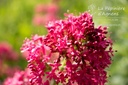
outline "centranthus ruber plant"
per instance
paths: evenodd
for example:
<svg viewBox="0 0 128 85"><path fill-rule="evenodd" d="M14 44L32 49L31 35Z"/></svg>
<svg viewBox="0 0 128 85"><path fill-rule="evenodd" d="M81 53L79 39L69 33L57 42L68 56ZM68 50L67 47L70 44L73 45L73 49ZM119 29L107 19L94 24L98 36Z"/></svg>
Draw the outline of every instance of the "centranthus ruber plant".
<svg viewBox="0 0 128 85"><path fill-rule="evenodd" d="M94 27L94 23L92 17L89 13L85 12L85 13L80 14L80 16L75 16L72 14L67 15L66 14L67 18L63 20L58 20L53 22L49 22L47 25L48 33L46 36L40 36L36 35L34 36L30 39L26 39L22 47L22 52L28 52L28 58L27 56L28 63L28 67L31 71L32 76L33 75L30 79L30 81L31 85L51 85L55 84L70 85L104 85L107 81L107 77L105 69L107 67L111 64L111 56L113 56L112 43L111 39L107 37L107 28L105 27L100 26L98 27Z"/></svg>

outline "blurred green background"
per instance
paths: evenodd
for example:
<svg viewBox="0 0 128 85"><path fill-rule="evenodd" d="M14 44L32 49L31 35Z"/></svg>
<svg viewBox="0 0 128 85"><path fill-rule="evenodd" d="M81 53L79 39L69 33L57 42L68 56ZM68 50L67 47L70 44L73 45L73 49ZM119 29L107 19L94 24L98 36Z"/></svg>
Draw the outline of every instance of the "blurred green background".
<svg viewBox="0 0 128 85"><path fill-rule="evenodd" d="M108 79L108 83L105 85L128 85L128 0L69 0L54 0L54 3L57 3L59 9L58 12L57 16L60 18L64 18L64 13L73 13L76 15L83 12L88 11L92 14L94 19L95 25L96 27L100 25L107 26L110 33L110 36L113 40L114 45L114 50L117 50L112 60L113 60L112 65L107 69L109 78ZM33 22L33 18L35 14L35 10L34 12L35 7L39 4L44 4L53 3L53 0L0 0L0 42L7 42L12 45L13 49L20 54L20 47L22 46L23 40L27 37L29 38L30 36L35 34L44 35L47 33L46 29L43 25L39 26L34 25ZM21 60L17 63L23 68L25 68L26 64L25 60L21 58Z"/></svg>

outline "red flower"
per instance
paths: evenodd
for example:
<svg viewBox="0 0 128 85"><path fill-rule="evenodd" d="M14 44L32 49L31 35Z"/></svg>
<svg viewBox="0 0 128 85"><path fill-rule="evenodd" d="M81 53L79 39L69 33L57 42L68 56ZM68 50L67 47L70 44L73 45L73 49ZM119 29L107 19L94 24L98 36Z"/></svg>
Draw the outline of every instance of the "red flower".
<svg viewBox="0 0 128 85"><path fill-rule="evenodd" d="M23 43L22 51L28 51L29 53L29 57L27 58L29 63L27 67L31 69L33 75L34 75L32 79L32 84L36 83L41 84L47 83L53 80L58 84L58 83L62 83L64 85L104 85L107 80L105 79L107 78L105 68L109 66L111 63L111 57L113 52L112 47L112 42L111 40L107 38L106 33L107 35L107 31L106 27L98 26L100 27L95 28L93 23L92 16L88 13L84 13L79 16L68 15L67 19L63 20L53 21L55 22L50 22L47 26L48 30L48 34L44 37L35 35L31 40L27 39L26 40L24 44ZM44 80L43 77L47 77ZM56 55L52 54L56 53Z"/></svg>

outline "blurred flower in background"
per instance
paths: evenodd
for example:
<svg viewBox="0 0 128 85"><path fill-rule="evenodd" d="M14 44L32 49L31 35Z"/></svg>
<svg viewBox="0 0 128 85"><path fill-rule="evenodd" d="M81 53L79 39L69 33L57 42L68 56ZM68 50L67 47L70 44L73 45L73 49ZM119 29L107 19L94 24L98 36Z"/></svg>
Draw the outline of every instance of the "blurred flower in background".
<svg viewBox="0 0 128 85"><path fill-rule="evenodd" d="M13 75L15 71L19 70L20 67L16 65L14 66L12 66L8 63L15 64L14 62L17 62L19 58L18 54L16 53L18 52L15 52L11 45L6 42L1 42L0 45L0 78L7 76L13 76Z"/></svg>
<svg viewBox="0 0 128 85"><path fill-rule="evenodd" d="M57 18L58 17L57 14L59 10L59 6L58 8L57 4L56 4L50 3L52 4L41 4L37 5L35 9L35 13L33 21L34 24L38 26L38 25L42 25L42 26L49 22L50 21L55 21Z"/></svg>
<svg viewBox="0 0 128 85"><path fill-rule="evenodd" d="M28 69L24 70L26 71L17 71L15 72L13 77L9 77L4 81L3 85L31 85L29 81L29 79L33 76L29 73L32 72Z"/></svg>
<svg viewBox="0 0 128 85"><path fill-rule="evenodd" d="M5 42L1 42L0 45L0 59L3 60L9 60L7 61L12 60L17 60L18 58L18 54L12 49L11 45Z"/></svg>

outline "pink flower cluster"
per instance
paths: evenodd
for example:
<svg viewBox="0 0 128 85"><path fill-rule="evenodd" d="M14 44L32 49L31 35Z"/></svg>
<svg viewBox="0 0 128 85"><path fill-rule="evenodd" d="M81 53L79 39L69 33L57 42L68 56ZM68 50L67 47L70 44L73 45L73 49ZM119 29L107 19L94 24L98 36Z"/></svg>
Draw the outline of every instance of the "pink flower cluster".
<svg viewBox="0 0 128 85"><path fill-rule="evenodd" d="M33 76L32 76L30 80L32 85L50 85L51 80L52 81L57 84L70 85L104 85L107 80L105 79L107 78L105 68L109 66L111 63L111 56L113 56L112 43L112 41L106 36L107 32L107 28L105 27L100 26L96 28L95 29L94 24L92 18L92 17L89 13L85 12L86 13L83 13L79 16L75 16L71 14L67 15L67 18L63 20L60 20L48 23L47 28L49 33L45 36L40 36L36 35L31 38L33 39L26 39L22 47L22 51L24 52L28 51L29 55L27 58L28 62L28 68L33 72L31 72Z"/></svg>

